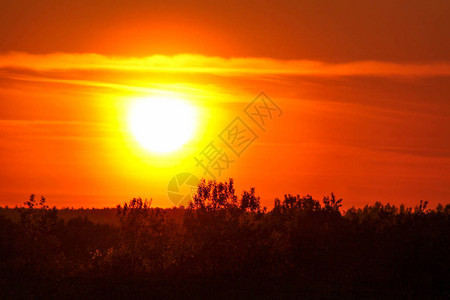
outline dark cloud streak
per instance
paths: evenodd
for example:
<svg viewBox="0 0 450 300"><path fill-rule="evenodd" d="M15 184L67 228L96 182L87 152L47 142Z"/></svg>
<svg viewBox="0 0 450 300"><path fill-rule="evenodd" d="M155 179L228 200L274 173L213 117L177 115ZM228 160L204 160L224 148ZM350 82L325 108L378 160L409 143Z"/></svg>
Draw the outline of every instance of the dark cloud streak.
<svg viewBox="0 0 450 300"><path fill-rule="evenodd" d="M77 1L51 1L5 0L0 3L0 52L19 51L33 53L74 52L78 53L95 52L100 54L135 55L194 53L227 57L234 56L270 57L284 59L307 59L334 62L361 60L414 61L429 61L450 60L450 17L450 2L445 0L421 1L417 0L401 1L357 1L353 0L335 1L256 1L211 1L207 0L191 1L142 1L138 0L126 1L85 0Z"/></svg>

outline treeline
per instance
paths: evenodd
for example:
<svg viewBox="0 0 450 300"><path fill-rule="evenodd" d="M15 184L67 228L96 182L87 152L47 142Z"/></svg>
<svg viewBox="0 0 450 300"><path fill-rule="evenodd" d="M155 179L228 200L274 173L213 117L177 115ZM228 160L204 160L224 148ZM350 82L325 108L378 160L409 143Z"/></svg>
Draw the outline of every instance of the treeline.
<svg viewBox="0 0 450 300"><path fill-rule="evenodd" d="M276 199L274 208L269 211L262 207L254 189L236 195L232 179L227 182L202 181L194 198L187 208L169 209L151 208L149 202L138 198L117 207L117 225L94 223L88 218L58 219L58 210L48 207L44 198L38 200L32 195L24 207L16 209L20 216L16 220L0 215L0 298L134 298L150 297L175 298L294 298L298 297L329 298L350 297L354 298L445 297L450 296L450 204L428 210L426 201L413 208L378 203L359 209L350 209L343 214L341 210L342 200L332 195L319 201L307 196L286 195L282 200Z"/></svg>
<svg viewBox="0 0 450 300"><path fill-rule="evenodd" d="M95 223L107 224L117 226L119 225L117 214L117 209L109 207L101 208L65 208L57 208L57 214L58 218L66 222L72 219L79 218L86 218ZM27 207L19 206L11 207L5 206L7 207L0 207L0 216L3 216L16 222L20 222L22 213Z"/></svg>

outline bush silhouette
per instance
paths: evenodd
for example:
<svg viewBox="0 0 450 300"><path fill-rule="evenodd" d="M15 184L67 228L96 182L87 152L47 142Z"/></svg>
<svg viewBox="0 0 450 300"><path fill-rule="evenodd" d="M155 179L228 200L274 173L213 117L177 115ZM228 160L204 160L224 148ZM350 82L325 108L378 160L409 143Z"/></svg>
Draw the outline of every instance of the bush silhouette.
<svg viewBox="0 0 450 300"><path fill-rule="evenodd" d="M62 298L69 295L74 298L123 298L136 297L201 298L306 297L329 298L350 297L354 298L379 297L411 298L436 297L444 298L449 295L448 281L450 277L450 203L429 210L427 201L421 201L415 208L381 203L342 211L342 200L332 194L319 201L309 195L303 196L286 194L282 200L276 199L271 210L260 206L260 199L253 188L236 195L233 179L223 182L201 180L196 194L187 208L160 209L151 207L151 201L135 198L115 209L115 216L111 214L112 209L76 210L50 208L42 196L38 202L33 194L22 208L0 208L0 298ZM107 223L101 224L92 220L104 220L103 216L111 216ZM69 219L59 218L59 212L74 217Z"/></svg>

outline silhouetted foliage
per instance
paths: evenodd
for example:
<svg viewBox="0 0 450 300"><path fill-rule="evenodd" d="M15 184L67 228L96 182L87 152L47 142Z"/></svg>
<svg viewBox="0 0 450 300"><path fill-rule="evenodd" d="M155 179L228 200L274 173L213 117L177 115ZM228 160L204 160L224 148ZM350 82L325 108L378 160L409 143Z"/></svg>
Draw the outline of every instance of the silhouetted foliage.
<svg viewBox="0 0 450 300"><path fill-rule="evenodd" d="M297 297L316 298L424 298L448 297L450 292L448 284L450 277L450 203L429 210L427 201L421 201L415 208L378 203L341 211L343 201L332 194L319 201L310 196L285 195L283 200L276 199L272 211L262 207L253 187L237 197L232 179L225 182L201 180L197 193L187 208L160 209L151 207L151 201L136 198L113 209L58 209L47 206L44 196L38 202L33 194L21 208L0 208L0 298L136 298L149 297L172 298L250 298L258 297L275 298Z"/></svg>

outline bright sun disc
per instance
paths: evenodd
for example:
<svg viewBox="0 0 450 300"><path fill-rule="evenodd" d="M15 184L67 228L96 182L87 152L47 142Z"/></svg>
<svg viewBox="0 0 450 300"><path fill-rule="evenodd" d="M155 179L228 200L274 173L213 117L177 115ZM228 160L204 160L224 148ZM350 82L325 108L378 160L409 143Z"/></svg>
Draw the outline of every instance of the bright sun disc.
<svg viewBox="0 0 450 300"><path fill-rule="evenodd" d="M196 124L196 112L193 106L184 100L168 97L154 97L137 100L132 106L129 115L129 123L130 129L136 139L142 146L151 151L157 153L164 153L171 152L179 148L191 138L194 132Z"/></svg>

